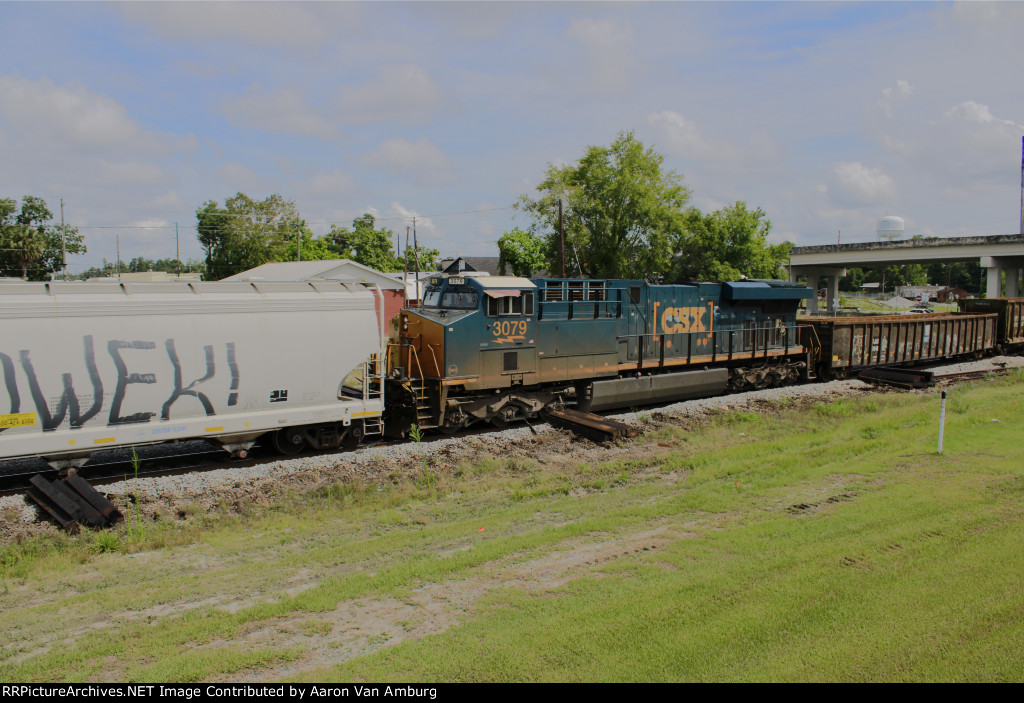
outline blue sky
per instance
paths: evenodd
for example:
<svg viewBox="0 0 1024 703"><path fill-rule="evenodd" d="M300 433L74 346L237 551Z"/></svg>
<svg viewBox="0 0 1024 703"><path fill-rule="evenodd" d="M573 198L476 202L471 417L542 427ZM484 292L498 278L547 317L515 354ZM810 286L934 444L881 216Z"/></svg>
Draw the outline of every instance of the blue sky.
<svg viewBox="0 0 1024 703"><path fill-rule="evenodd" d="M500 234L527 221L508 207L540 181L548 164L575 162L589 145L606 145L626 129L660 152L693 191L693 204L706 211L740 200L765 209L774 225L773 239L809 244L873 240L878 217L903 215L910 235L1004 234L1018 230L1024 93L1015 85L1024 63L1017 36L1024 25L1022 3L671 3L329 2L189 3L0 2L0 196L42 195L56 212L63 197L68 220L86 234L89 253L72 261L72 272L113 259L115 235L120 235L121 257L174 257L174 223L179 223L183 258L201 257L194 230L196 208L240 191L258 199L277 192L294 201L318 233L369 210L398 233L416 216L421 241L447 255L493 255Z"/></svg>

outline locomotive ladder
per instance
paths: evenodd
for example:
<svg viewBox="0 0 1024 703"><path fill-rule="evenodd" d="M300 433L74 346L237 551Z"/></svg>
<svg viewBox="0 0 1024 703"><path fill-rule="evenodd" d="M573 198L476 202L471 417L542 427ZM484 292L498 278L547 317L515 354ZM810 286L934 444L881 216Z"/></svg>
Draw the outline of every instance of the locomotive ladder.
<svg viewBox="0 0 1024 703"><path fill-rule="evenodd" d="M364 365L363 382L363 393L364 401L379 400L383 397L385 366L380 353L374 353ZM374 416L364 418L363 423L364 433L368 435L379 435L383 433L383 426L380 416Z"/></svg>
<svg viewBox="0 0 1024 703"><path fill-rule="evenodd" d="M409 345L410 369L414 362L419 376L410 379L410 386L415 400L416 412L416 423L420 428L435 427L434 412L419 356L414 346Z"/></svg>

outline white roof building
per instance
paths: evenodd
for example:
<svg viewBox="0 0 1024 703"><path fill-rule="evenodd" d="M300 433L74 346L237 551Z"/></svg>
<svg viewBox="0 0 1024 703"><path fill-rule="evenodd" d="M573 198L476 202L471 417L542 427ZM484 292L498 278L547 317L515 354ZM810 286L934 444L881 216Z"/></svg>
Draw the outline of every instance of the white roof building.
<svg viewBox="0 0 1024 703"><path fill-rule="evenodd" d="M341 280L367 284L376 284L383 290L400 290L404 287L400 279L396 280L392 276L347 259L319 260L293 262L282 262L268 263L223 279L225 281L255 282L260 281L284 281Z"/></svg>

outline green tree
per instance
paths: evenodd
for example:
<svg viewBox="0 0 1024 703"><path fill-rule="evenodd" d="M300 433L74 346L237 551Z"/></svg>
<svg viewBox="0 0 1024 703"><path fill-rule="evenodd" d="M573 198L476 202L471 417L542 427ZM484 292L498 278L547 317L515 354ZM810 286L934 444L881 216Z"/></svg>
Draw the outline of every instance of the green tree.
<svg viewBox="0 0 1024 703"><path fill-rule="evenodd" d="M83 236L74 227L52 224L53 217L44 199L34 196L24 196L19 210L16 200L9 198L0 199L0 273L7 276L18 275L30 280L45 280L63 268L62 242L68 254L80 254L86 252Z"/></svg>
<svg viewBox="0 0 1024 703"><path fill-rule="evenodd" d="M394 249L394 232L388 228L375 229L375 218L369 212L353 219L352 228L333 226L324 239L337 258L346 258L382 272L402 272L407 264L409 270L416 270L416 261L412 249L407 250L404 256L399 256ZM421 247L418 252L420 271L435 271L439 256L439 250Z"/></svg>
<svg viewBox="0 0 1024 703"><path fill-rule="evenodd" d="M576 165L561 166L549 165L544 179L536 189L541 194L536 200L524 194L517 205L533 216L532 233L545 236L546 256L549 272L562 271L562 260L558 223L558 200L563 200L566 239L565 270L568 275L602 278L636 278L663 273L669 265L671 242L683 229L683 211L692 192L682 184L682 176L662 168L664 157L637 140L632 132L620 133L610 147L591 146Z"/></svg>
<svg viewBox="0 0 1024 703"><path fill-rule="evenodd" d="M420 246L417 250L407 249L403 258L408 271L412 272L418 270L421 272L426 272L437 271L440 267L440 255L439 250Z"/></svg>
<svg viewBox="0 0 1024 703"><path fill-rule="evenodd" d="M306 231L295 204L276 193L261 201L256 201L241 192L226 200L222 209L216 201L209 201L197 210L197 237L205 252L207 276L210 280L217 280L269 262L296 260L296 236L299 232L304 236Z"/></svg>
<svg viewBox="0 0 1024 703"><path fill-rule="evenodd" d="M704 214L692 207L685 215L685 227L676 240L676 252L670 271L675 278L717 281L735 281L744 276L751 278L777 278L781 276L793 244L787 241L773 246L766 241L772 226L761 207L751 211L743 201L710 213Z"/></svg>
<svg viewBox="0 0 1024 703"><path fill-rule="evenodd" d="M518 227L506 233L498 240L499 258L499 270L504 275L509 268L515 276L529 277L536 271L543 268L545 263L545 245L543 240L535 234L523 231Z"/></svg>
<svg viewBox="0 0 1024 703"><path fill-rule="evenodd" d="M975 261L946 263L938 262L931 264L926 268L929 282L936 285L947 286L964 289L971 293L978 295L984 292L985 284L985 278L979 262Z"/></svg>
<svg viewBox="0 0 1024 703"><path fill-rule="evenodd" d="M394 235L391 230L384 228L379 230L375 229L375 219L371 214L366 213L353 220L352 229L334 226L326 236L334 250L343 258L347 258L374 269L384 272L402 271L403 266L401 258L396 254L392 243Z"/></svg>

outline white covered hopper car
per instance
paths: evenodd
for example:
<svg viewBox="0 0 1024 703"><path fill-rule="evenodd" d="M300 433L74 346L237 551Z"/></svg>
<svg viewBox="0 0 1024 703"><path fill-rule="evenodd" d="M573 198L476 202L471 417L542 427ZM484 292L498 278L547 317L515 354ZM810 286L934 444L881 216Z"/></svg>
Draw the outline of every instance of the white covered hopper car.
<svg viewBox="0 0 1024 703"><path fill-rule="evenodd" d="M270 283L6 283L0 286L0 460L39 455L57 467L83 464L93 451L114 447L203 438L241 456L264 434L280 452L294 453L306 446L329 447L381 432L383 332L381 298L359 284L338 281Z"/></svg>

